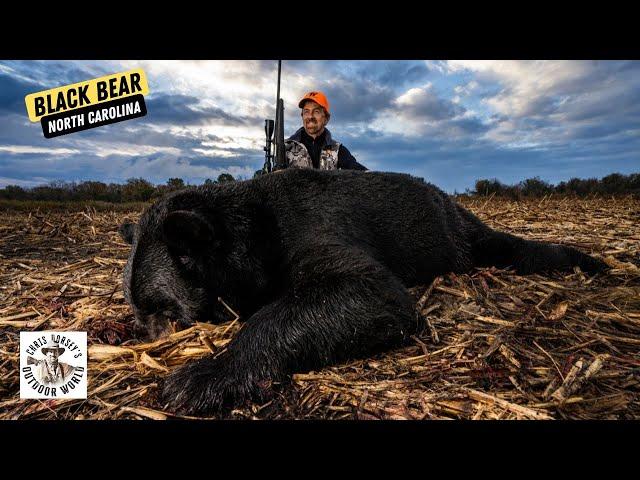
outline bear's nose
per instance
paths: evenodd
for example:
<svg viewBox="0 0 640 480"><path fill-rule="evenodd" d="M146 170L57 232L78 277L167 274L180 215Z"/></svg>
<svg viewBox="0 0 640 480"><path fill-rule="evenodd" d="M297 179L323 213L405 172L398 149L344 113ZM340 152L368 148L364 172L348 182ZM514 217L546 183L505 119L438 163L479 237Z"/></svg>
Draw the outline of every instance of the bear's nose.
<svg viewBox="0 0 640 480"><path fill-rule="evenodd" d="M169 313L163 311L148 315L146 315L143 322L142 322L146 336L145 341L151 341L167 336L173 332L171 321L171 317L166 314Z"/></svg>

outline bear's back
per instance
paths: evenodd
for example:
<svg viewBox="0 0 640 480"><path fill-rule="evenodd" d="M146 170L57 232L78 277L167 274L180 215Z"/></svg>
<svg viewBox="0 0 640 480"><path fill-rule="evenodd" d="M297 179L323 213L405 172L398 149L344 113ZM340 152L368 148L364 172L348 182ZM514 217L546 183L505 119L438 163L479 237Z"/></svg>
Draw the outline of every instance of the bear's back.
<svg viewBox="0 0 640 480"><path fill-rule="evenodd" d="M405 281L410 282L422 276L420 272L433 269L440 270L439 265L445 270L459 264L466 264L468 259L456 257L460 251L464 252L464 222L456 205L445 192L421 179L404 174L380 172L340 171L323 171L307 169L291 169L284 172L265 176L256 183L255 187L263 191L266 203L273 206L287 249L295 249L341 243L363 249L388 266Z"/></svg>

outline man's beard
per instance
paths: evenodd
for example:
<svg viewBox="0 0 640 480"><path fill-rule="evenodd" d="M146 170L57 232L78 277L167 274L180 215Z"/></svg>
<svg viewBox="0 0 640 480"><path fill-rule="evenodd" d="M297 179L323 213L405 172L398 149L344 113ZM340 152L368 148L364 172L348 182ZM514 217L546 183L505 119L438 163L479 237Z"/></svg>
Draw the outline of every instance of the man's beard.
<svg viewBox="0 0 640 480"><path fill-rule="evenodd" d="M315 121L313 122L308 122L304 125L306 130L311 132L316 133L321 131L321 127L319 123L320 122Z"/></svg>

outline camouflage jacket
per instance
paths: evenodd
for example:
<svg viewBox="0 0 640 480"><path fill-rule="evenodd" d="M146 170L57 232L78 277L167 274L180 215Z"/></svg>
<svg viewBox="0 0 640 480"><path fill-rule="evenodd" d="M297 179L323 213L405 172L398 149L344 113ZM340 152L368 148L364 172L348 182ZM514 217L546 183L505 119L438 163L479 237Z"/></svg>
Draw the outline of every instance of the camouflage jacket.
<svg viewBox="0 0 640 480"><path fill-rule="evenodd" d="M45 385L59 385L68 380L72 375L76 367L60 362L58 363L57 368L50 367L44 360L39 360L35 370L35 378Z"/></svg>
<svg viewBox="0 0 640 480"><path fill-rule="evenodd" d="M302 133L304 129L301 127L295 134L285 141L287 167L294 168L314 168L311 156L306 147L302 142ZM322 148L319 161L319 169L324 170L334 170L338 168L338 154L341 144L333 140L328 129L325 129L325 144Z"/></svg>

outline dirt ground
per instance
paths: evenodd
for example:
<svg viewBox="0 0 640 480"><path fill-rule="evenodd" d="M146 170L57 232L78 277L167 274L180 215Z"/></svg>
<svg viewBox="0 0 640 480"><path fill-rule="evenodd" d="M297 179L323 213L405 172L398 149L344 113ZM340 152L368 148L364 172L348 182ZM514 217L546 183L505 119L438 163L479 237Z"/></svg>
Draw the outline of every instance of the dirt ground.
<svg viewBox="0 0 640 480"><path fill-rule="evenodd" d="M605 260L613 268L607 273L589 277L578 270L565 274L519 276L508 270L478 269L466 275L444 275L433 283L410 289L429 327L406 346L383 354L312 372L299 372L290 384L280 385L272 401L235 410L225 418L263 419L640 419L640 200L604 198L549 198L516 202L492 198L463 198L458 199L492 227L528 238L571 245ZM117 227L126 217L135 221L141 212L99 212L89 207L69 212L32 210L0 212L0 419L162 419L175 417L158 402L158 390L167 374L179 365L222 348L242 325L229 311L229 322L221 325L198 324L154 343L140 344L132 340L130 322L133 316L123 297L121 279L129 248L117 235ZM89 345L88 398L84 400L19 400L19 332L37 330L87 331Z"/></svg>

